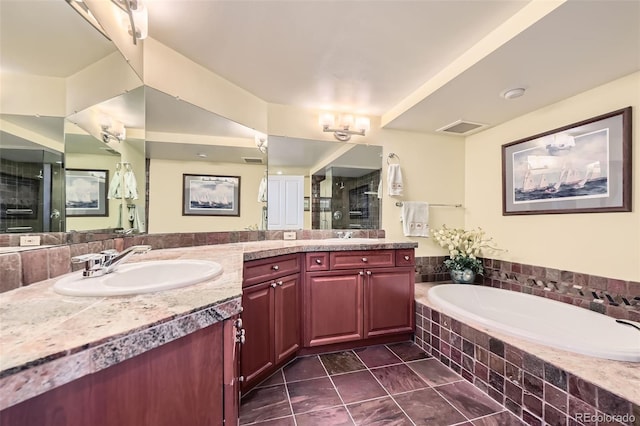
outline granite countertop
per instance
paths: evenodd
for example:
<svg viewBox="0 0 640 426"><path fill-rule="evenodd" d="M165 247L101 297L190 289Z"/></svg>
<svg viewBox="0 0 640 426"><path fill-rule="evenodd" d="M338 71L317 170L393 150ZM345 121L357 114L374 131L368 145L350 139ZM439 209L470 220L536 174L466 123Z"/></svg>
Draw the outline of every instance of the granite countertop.
<svg viewBox="0 0 640 426"><path fill-rule="evenodd" d="M197 259L218 261L224 268L223 274L215 279L180 289L132 296L112 297L75 297L59 295L52 288L58 277L0 294L0 410L8 407L88 374L93 373L178 338L225 319L240 312L243 261L299 252L415 248L418 243L407 241L396 242L383 239L330 240L276 240L157 250L153 250L144 255L132 257L129 263L167 259Z"/></svg>
<svg viewBox="0 0 640 426"><path fill-rule="evenodd" d="M532 342L489 329L485 326L447 313L451 317L457 319L474 328L510 344L524 351L531 353L545 361L550 363L574 375L606 389L640 406L640 370L638 363L602 359L575 353ZM441 311L443 310L433 305L428 296L428 290L438 283L417 283L415 287L415 300L427 306Z"/></svg>

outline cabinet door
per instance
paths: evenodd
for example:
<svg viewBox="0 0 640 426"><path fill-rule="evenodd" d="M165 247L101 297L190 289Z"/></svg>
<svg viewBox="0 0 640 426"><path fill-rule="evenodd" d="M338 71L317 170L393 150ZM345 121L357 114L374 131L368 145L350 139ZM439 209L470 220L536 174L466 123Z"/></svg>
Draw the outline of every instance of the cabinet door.
<svg viewBox="0 0 640 426"><path fill-rule="evenodd" d="M366 279L365 284L365 337L371 337L396 333L409 332L414 331L414 270L411 266L402 268L388 268L365 270Z"/></svg>
<svg viewBox="0 0 640 426"><path fill-rule="evenodd" d="M244 378L243 389L250 388L263 372L270 369L274 364L274 312L273 293L270 282L249 287L244 289L242 300L243 311L242 316L245 333L246 341L241 350L241 358L242 374Z"/></svg>
<svg viewBox="0 0 640 426"><path fill-rule="evenodd" d="M48 426L102 426L145 425L164 426L187 425L216 426L223 424L223 391L222 352L223 337L222 323L217 323L90 375L85 376L6 409L0 412L0 426L23 426L27 425Z"/></svg>
<svg viewBox="0 0 640 426"><path fill-rule="evenodd" d="M308 273L304 294L304 301L305 311L304 315L305 333L304 342L306 347L316 346L363 339L363 271L341 271L321 273Z"/></svg>
<svg viewBox="0 0 640 426"><path fill-rule="evenodd" d="M299 273L276 281L277 286L274 291L275 295L275 361L277 365L294 354L300 346L300 288L299 282L300 278Z"/></svg>
<svg viewBox="0 0 640 426"><path fill-rule="evenodd" d="M239 417L240 391L239 372L239 349L240 343L238 337L242 329L241 320L238 320L238 315L224 321L223 342L224 355L223 362L224 410L224 425L237 425Z"/></svg>

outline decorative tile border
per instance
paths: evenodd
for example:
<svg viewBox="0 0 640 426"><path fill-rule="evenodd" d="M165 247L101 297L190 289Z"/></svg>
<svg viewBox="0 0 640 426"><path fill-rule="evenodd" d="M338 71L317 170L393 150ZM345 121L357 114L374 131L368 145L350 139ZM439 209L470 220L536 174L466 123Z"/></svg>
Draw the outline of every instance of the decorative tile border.
<svg viewBox="0 0 640 426"><path fill-rule="evenodd" d="M485 275L476 277L477 284L526 293L548 298L578 306L617 318L640 321L640 282L621 280L531 265L492 259L484 259ZM434 282L450 280L449 273L443 265L444 256L416 258L416 282Z"/></svg>
<svg viewBox="0 0 640 426"><path fill-rule="evenodd" d="M551 425L582 425L609 424L640 425L640 406L580 378L511 345L443 314L420 303L416 303L416 324L415 343L519 417L527 424L534 426Z"/></svg>

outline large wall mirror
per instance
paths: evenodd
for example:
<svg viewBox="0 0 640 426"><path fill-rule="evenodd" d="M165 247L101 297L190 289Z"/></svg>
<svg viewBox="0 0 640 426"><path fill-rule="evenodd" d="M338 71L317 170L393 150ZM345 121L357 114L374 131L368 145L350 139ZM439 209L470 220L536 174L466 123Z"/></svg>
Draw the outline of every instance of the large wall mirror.
<svg viewBox="0 0 640 426"><path fill-rule="evenodd" d="M274 136L269 136L269 176L302 176L304 180L304 229L348 229L352 230L367 229L380 229L381 212L378 188L380 183L382 162L382 147L355 143L333 142ZM271 207L272 198L270 194L269 202Z"/></svg>
<svg viewBox="0 0 640 426"><path fill-rule="evenodd" d="M48 232L132 229L144 231L145 156L144 151L144 92L141 81L110 41L87 22L64 1L50 2L0 2L0 28L3 95L0 113L0 144L1 194L0 233ZM142 199L119 200L104 198L117 169L126 165L138 174L138 189ZM117 120L129 131L127 137L117 142L103 139L103 126ZM132 201L141 207L136 212L127 207ZM142 218L133 225L128 219L131 215ZM126 211L121 217L116 217L123 205Z"/></svg>
<svg viewBox="0 0 640 426"><path fill-rule="evenodd" d="M3 93L0 114L0 155L2 178L0 232L48 232L101 230L135 233L222 231L266 229L268 205L264 187L268 176L297 175L304 181L304 223L296 229L379 229L380 209L376 194L381 165L381 147L270 136L268 154L255 147L254 130L144 85L113 44L63 1L51 2L0 2L0 28ZM238 215L185 215L185 204L190 198L184 175L239 178ZM136 175L137 197L110 194L112 185L124 185L124 173L130 170ZM148 174L148 200L144 189Z"/></svg>
<svg viewBox="0 0 640 426"><path fill-rule="evenodd" d="M235 231L242 230L265 229L263 221L266 204L260 197L261 182L266 178L267 155L256 147L254 140L254 130L155 89L145 87L147 156L149 160L149 233L170 232ZM219 196L213 181L230 178L237 182L237 193L232 201L238 214L223 215L207 203L215 203ZM185 213L185 204L192 201L200 205Z"/></svg>

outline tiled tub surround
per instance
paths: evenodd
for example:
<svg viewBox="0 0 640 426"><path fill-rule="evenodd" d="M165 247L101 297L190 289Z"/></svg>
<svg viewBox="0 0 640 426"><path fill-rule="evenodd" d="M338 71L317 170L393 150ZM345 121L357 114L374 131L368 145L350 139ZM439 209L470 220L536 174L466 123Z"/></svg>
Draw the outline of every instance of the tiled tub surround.
<svg viewBox="0 0 640 426"><path fill-rule="evenodd" d="M597 424L583 419L598 415L635 416L635 424L640 426L640 369L636 363L603 360L572 353L529 342L489 330L480 325L456 320L434 308L428 298L427 293L432 284L416 284L416 342L428 352L528 423L532 425L562 425ZM618 424L602 422L598 424Z"/></svg>
<svg viewBox="0 0 640 426"><path fill-rule="evenodd" d="M305 251L351 250L355 249L412 248L416 243L373 240L365 245L339 241L306 240L288 241L279 240L228 244L164 250L153 250L144 255L132 257L131 262L170 259L197 259L218 261L225 270L219 278L181 289L126 297L99 298L95 297L78 298L58 295L51 289L56 279L50 279L0 294L0 410L86 375L103 369L236 314L240 311L243 261Z"/></svg>
<svg viewBox="0 0 640 426"><path fill-rule="evenodd" d="M78 255L110 249L121 250L132 245L149 244L154 249L162 249L247 242L283 240L283 231L232 231L227 232L151 234L113 237L114 233L86 232L32 234L0 234L0 245L3 249L0 253L0 293L6 291L65 274L80 269L81 265L71 263L71 258ZM302 230L296 232L297 241L304 240L334 238L337 231L325 230ZM18 247L21 235L40 235L43 248L32 248L25 250ZM386 237L384 230L354 230L352 238L366 238L377 239ZM14 252L7 252L12 247Z"/></svg>
<svg viewBox="0 0 640 426"><path fill-rule="evenodd" d="M484 259L485 275L476 277L476 283L488 286L532 294L579 306L620 319L628 319L640 322L640 281L627 281L525 264L489 259ZM443 265L444 256L416 257L416 282L437 282L450 280L449 273Z"/></svg>

